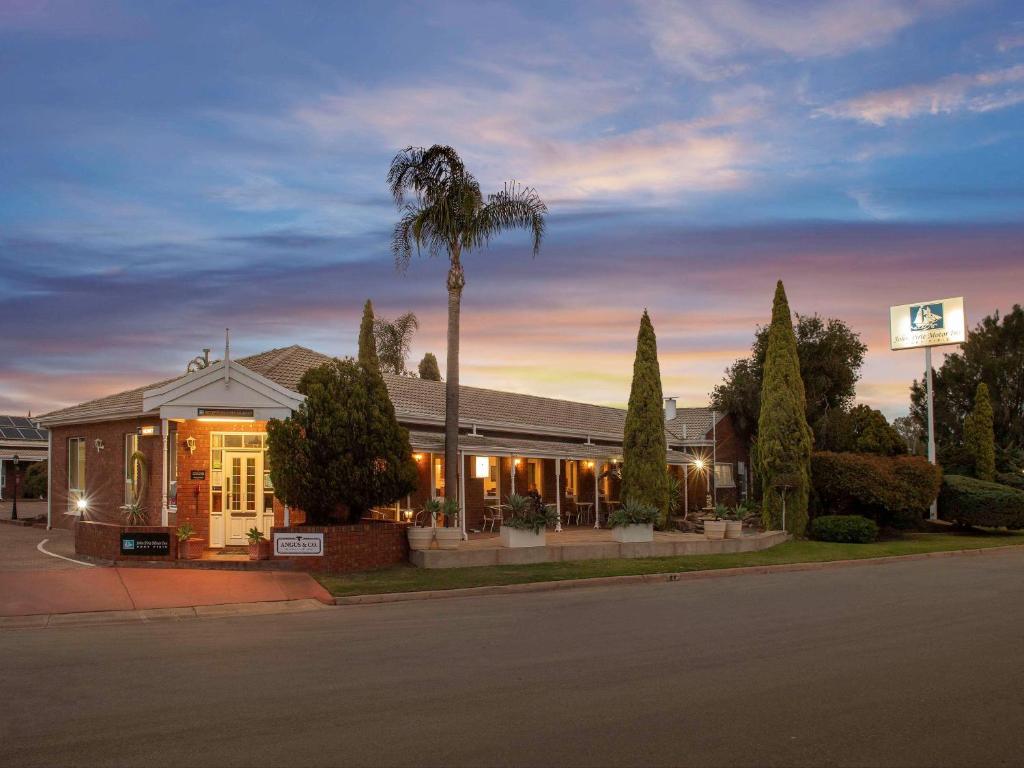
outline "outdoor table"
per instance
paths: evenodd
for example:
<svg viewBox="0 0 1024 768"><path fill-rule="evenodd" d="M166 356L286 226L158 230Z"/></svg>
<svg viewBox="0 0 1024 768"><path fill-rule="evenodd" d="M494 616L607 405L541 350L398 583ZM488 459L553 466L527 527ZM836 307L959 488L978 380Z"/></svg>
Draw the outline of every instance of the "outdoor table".
<svg viewBox="0 0 1024 768"><path fill-rule="evenodd" d="M593 508L593 502L577 502L576 505L579 515L588 518ZM579 522L579 518L578 516L577 522Z"/></svg>

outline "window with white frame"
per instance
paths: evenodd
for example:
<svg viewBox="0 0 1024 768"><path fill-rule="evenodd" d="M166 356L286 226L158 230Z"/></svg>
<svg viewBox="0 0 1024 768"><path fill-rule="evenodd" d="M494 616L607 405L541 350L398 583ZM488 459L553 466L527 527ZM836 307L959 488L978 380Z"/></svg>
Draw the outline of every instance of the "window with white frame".
<svg viewBox="0 0 1024 768"><path fill-rule="evenodd" d="M483 494L485 499L491 500L495 500L499 498L499 461L497 457L488 457L488 473L483 479Z"/></svg>
<svg viewBox="0 0 1024 768"><path fill-rule="evenodd" d="M134 502L137 487L138 475L141 471L140 463L133 461L133 456L138 450L138 433L127 433L124 437L124 501L126 505Z"/></svg>
<svg viewBox="0 0 1024 768"><path fill-rule="evenodd" d="M437 498L445 496L445 487L444 458L436 455L433 459L433 496Z"/></svg>
<svg viewBox="0 0 1024 768"><path fill-rule="evenodd" d="M735 483L732 465L727 463L715 463L715 474L714 483L716 488L735 487Z"/></svg>
<svg viewBox="0 0 1024 768"><path fill-rule="evenodd" d="M542 460L538 459L528 459L526 468L527 482L527 491L535 491L539 493L543 493L543 483Z"/></svg>
<svg viewBox="0 0 1024 768"><path fill-rule="evenodd" d="M579 480L579 462L575 460L567 460L565 463L565 492L566 496L574 498L578 496Z"/></svg>
<svg viewBox="0 0 1024 768"><path fill-rule="evenodd" d="M68 438L68 500L69 512L78 514L77 502L85 496L85 439L80 437Z"/></svg>

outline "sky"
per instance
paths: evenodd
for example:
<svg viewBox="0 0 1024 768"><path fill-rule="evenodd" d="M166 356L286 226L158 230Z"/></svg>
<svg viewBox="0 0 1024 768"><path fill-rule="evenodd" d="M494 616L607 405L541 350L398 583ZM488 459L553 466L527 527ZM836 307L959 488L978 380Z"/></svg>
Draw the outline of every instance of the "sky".
<svg viewBox="0 0 1024 768"><path fill-rule="evenodd" d="M398 272L389 248L397 211L384 182L390 160L403 146L454 145L487 192L512 179L536 188L549 207L545 240L534 258L525 232L512 231L466 257L461 359L462 383L613 405L626 403L640 313L647 307L656 329L665 394L701 407L731 361L747 353L756 327L769 321L775 280L783 279L793 311L844 319L869 346L857 398L893 417L907 412L909 384L923 371L923 352L888 350L888 305L964 295L969 323L1024 301L1024 6L1018 2L938 0L535 2L117 2L113 0L2 0L0 21L0 413L38 413L173 376L205 346L222 356L224 329L230 327L234 357L298 343L333 355L354 354L361 305L368 297L385 318L413 310L420 320L410 363L432 350L445 368L446 260L422 257Z"/></svg>

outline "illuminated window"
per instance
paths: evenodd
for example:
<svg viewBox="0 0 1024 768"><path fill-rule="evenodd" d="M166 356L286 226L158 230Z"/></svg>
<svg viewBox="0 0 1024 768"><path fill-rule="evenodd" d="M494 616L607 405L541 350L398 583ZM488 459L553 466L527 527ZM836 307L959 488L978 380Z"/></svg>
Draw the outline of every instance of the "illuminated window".
<svg viewBox="0 0 1024 768"><path fill-rule="evenodd" d="M433 460L434 497L445 497L444 461L443 457L435 456Z"/></svg>
<svg viewBox="0 0 1024 768"><path fill-rule="evenodd" d="M68 438L68 501L69 511L74 514L78 514L77 501L85 496L85 439L80 437Z"/></svg>
<svg viewBox="0 0 1024 768"><path fill-rule="evenodd" d="M543 494L543 483L542 460L538 459L529 459L526 466L527 486L527 491L536 491Z"/></svg>
<svg viewBox="0 0 1024 768"><path fill-rule="evenodd" d="M731 464L721 463L716 463L714 468L715 472L714 483L716 488L727 487L735 487L735 482L733 472L733 468Z"/></svg>
<svg viewBox="0 0 1024 768"><path fill-rule="evenodd" d="M566 477L565 488L565 495L575 498L578 494L579 482L579 462L574 460L565 462L565 473Z"/></svg>
<svg viewBox="0 0 1024 768"><path fill-rule="evenodd" d="M499 466L497 457L491 457L488 459L489 471L487 476L483 478L483 490L485 499L499 499L499 487L498 483L499 473Z"/></svg>

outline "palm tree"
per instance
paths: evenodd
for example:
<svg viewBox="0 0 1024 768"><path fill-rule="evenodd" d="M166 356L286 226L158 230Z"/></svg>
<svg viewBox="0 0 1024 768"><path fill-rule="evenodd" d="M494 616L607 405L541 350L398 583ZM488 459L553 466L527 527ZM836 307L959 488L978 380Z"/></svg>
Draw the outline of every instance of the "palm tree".
<svg viewBox="0 0 1024 768"><path fill-rule="evenodd" d="M394 230L392 246L398 268L406 269L414 251L426 250L430 256L447 255L450 264L447 276L448 306L447 353L445 391L445 494L450 498L458 498L459 333L461 299L465 278L462 262L463 254L487 245L491 237L505 230L517 228L527 229L532 235L534 256L538 252L543 234L547 207L534 189L511 182L485 199L474 176L468 172L456 151L448 146L434 145L429 148L408 147L394 157L388 175L388 184L401 216Z"/></svg>
<svg viewBox="0 0 1024 768"><path fill-rule="evenodd" d="M406 360L410 352L413 334L419 327L415 313L408 312L403 314L393 321L389 321L385 318L374 318L373 333L380 366L383 371L401 375L406 373Z"/></svg>

